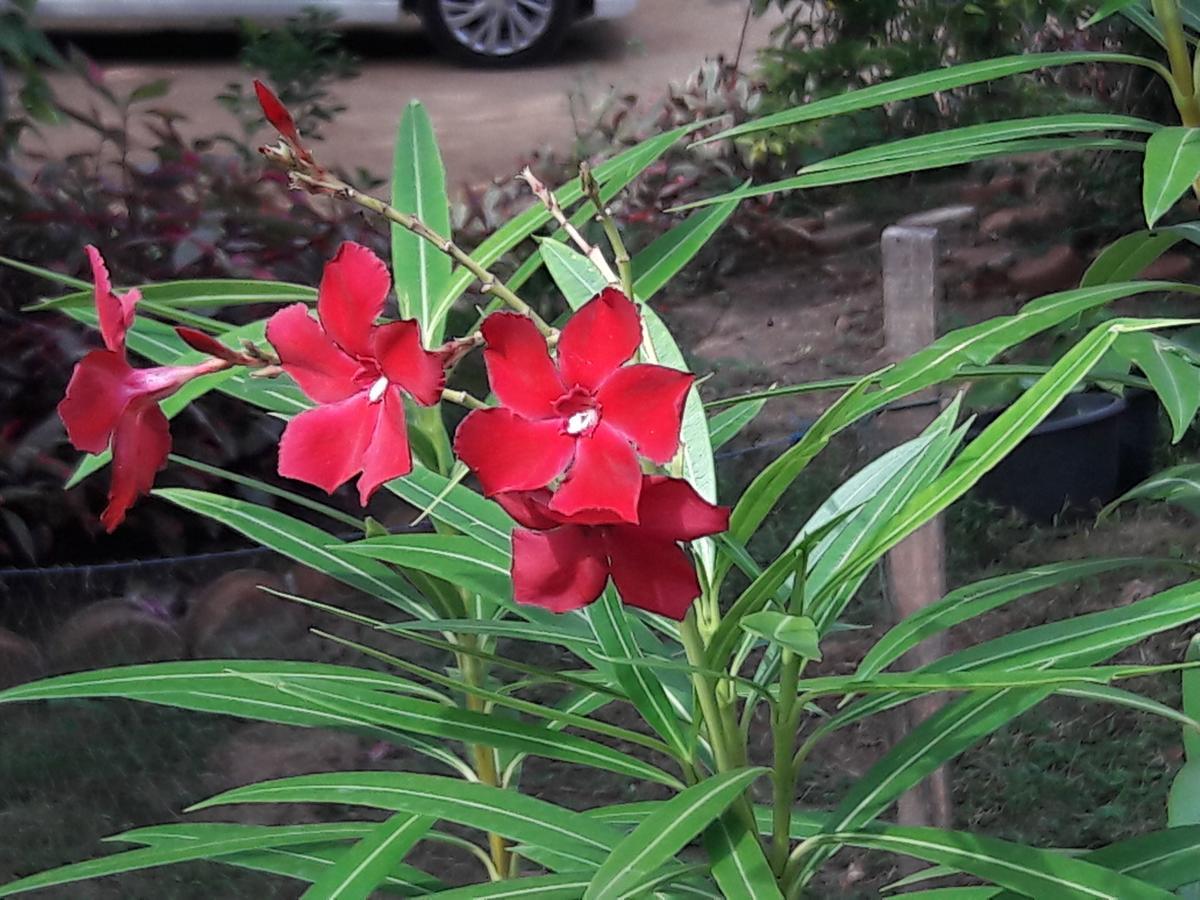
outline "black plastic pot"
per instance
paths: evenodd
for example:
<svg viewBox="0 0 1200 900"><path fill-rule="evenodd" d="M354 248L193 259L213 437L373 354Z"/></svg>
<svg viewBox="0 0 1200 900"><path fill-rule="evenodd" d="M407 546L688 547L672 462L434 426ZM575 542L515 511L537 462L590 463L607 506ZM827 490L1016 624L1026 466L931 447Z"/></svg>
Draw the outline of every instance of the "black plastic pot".
<svg viewBox="0 0 1200 900"><path fill-rule="evenodd" d="M1047 522L1057 518L1075 518L1091 513L1120 494L1122 482L1123 434L1129 439L1147 433L1137 427L1125 428L1124 420L1128 406L1124 398L1104 392L1085 392L1068 396L1038 427L978 483L975 491L983 497L1017 509L1033 520ZM1001 413L996 411L980 415L971 432L971 437L977 434Z"/></svg>
<svg viewBox="0 0 1200 900"><path fill-rule="evenodd" d="M1154 471L1154 456L1163 436L1160 400L1155 392L1134 388L1125 391L1126 409L1120 420L1120 457L1118 479L1118 491L1122 494L1149 477Z"/></svg>

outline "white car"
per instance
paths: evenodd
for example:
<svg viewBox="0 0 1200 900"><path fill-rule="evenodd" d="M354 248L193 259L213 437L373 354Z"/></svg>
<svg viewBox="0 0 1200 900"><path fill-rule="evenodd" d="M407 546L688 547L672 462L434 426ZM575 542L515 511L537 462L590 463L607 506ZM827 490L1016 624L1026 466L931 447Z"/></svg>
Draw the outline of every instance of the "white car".
<svg viewBox="0 0 1200 900"><path fill-rule="evenodd" d="M614 18L633 12L638 0L38 0L33 21L46 30L110 31L150 30L169 28L194 29L226 28L240 18L267 24L280 22L310 9L336 14L339 28L375 28L399 25L407 15L418 15L431 38L443 49L462 60L494 64L519 64L554 51L569 26L583 18Z"/></svg>

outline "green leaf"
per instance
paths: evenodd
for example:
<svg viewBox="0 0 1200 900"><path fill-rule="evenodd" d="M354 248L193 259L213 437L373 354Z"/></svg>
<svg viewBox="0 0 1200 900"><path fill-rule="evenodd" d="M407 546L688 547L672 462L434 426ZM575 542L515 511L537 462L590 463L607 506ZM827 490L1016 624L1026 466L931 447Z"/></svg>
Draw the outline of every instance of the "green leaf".
<svg viewBox="0 0 1200 900"><path fill-rule="evenodd" d="M1167 212L1200 175L1200 129L1174 126L1163 128L1150 137L1146 145L1143 173L1143 209L1147 225L1152 228L1159 218Z"/></svg>
<svg viewBox="0 0 1200 900"><path fill-rule="evenodd" d="M1077 137L1073 138L1042 138L983 143L955 147L937 152L905 155L857 166L841 166L820 171L809 172L778 181L741 188L720 196L686 203L672 209L676 211L735 201L791 190L809 189L864 181L965 164L995 157L1058 152L1111 151L1142 152L1143 142L1105 137Z"/></svg>
<svg viewBox="0 0 1200 900"><path fill-rule="evenodd" d="M572 309L577 309L604 290L608 283L603 274L581 253L561 242L549 237L539 241L539 251L554 282Z"/></svg>
<svg viewBox="0 0 1200 900"><path fill-rule="evenodd" d="M612 665L616 680L646 723L670 745L681 759L691 759L693 755L692 744L685 732L685 727L680 710L672 704L669 694L654 673L642 666L615 661ZM585 614L596 638L607 656L619 659L643 659L644 654L633 634L629 619L614 589L607 588L599 599L586 608Z"/></svg>
<svg viewBox="0 0 1200 900"><path fill-rule="evenodd" d="M784 900L766 858L757 834L748 829L740 817L726 811L704 831L704 842L711 866L712 875L725 897L749 900Z"/></svg>
<svg viewBox="0 0 1200 900"><path fill-rule="evenodd" d="M144 302L171 309L206 308L221 308L229 306L300 302L312 303L316 298L316 290L312 287L290 283L239 279L187 279L139 285ZM91 311L94 307L94 294L89 285L86 290L80 290L58 297L44 300L28 308L29 311L79 308Z"/></svg>
<svg viewBox="0 0 1200 900"><path fill-rule="evenodd" d="M401 732L461 741L467 744L479 744L584 765L675 787L681 786L677 779L657 768L634 757L585 738L511 718L354 687L318 688L282 683L279 689L317 706L362 722Z"/></svg>
<svg viewBox="0 0 1200 900"><path fill-rule="evenodd" d="M858 552L845 566L841 575L847 580L870 568L884 553L964 494L989 470L1029 434L1104 355L1121 335L1151 329L1192 323L1186 320L1158 320L1114 319L1097 327L1062 356L1054 366L978 435L937 479L917 493L889 523L883 533L867 548Z"/></svg>
<svg viewBox="0 0 1200 900"><path fill-rule="evenodd" d="M154 495L222 523L261 545L344 583L384 600L418 618L432 619L437 616L424 599L413 595L400 576L380 563L349 554L331 534L273 509L207 492L182 488L164 488L153 491Z"/></svg>
<svg viewBox="0 0 1200 900"><path fill-rule="evenodd" d="M325 871L301 896L310 900L367 900L376 888L385 883L390 873L396 865L433 825L434 819L415 814L399 813L377 825L344 853L337 863Z"/></svg>
<svg viewBox="0 0 1200 900"><path fill-rule="evenodd" d="M413 471L403 478L393 480L384 485L388 490L419 509L428 509L430 518L489 545L492 549L508 554L511 544L510 535L515 523L500 506L461 484L454 484L450 478L415 464Z"/></svg>
<svg viewBox="0 0 1200 900"><path fill-rule="evenodd" d="M1153 60L1121 53L1093 52L1051 52L1021 54L948 67L898 79L795 107L742 124L706 139L702 143L778 128L875 107L1049 67L1091 63L1107 63L1145 66L1164 74L1164 67Z"/></svg>
<svg viewBox="0 0 1200 900"><path fill-rule="evenodd" d="M764 770L755 768L717 774L683 791L664 803L619 843L595 873L584 896L584 900L617 900L631 896L631 889L670 860L741 795Z"/></svg>
<svg viewBox="0 0 1200 900"><path fill-rule="evenodd" d="M800 170L802 174L854 167L912 157L931 156L949 151L1045 136L1094 131L1122 131L1152 133L1162 127L1157 123L1135 117L1107 114L1073 113L1061 115L1051 115L978 124L879 144L807 165Z"/></svg>
<svg viewBox="0 0 1200 900"><path fill-rule="evenodd" d="M1168 900L1174 896L1163 889L1079 858L974 834L921 827L891 826L877 831L843 832L816 840L904 854L935 863L948 865L1029 897L1051 897L1063 900Z"/></svg>
<svg viewBox="0 0 1200 900"><path fill-rule="evenodd" d="M509 571L510 555L499 551L471 536L427 533L407 533L367 539L339 545L340 552L369 558L420 571L462 586L490 598L503 601L511 599L512 589Z"/></svg>
<svg viewBox="0 0 1200 900"><path fill-rule="evenodd" d="M32 890L77 882L83 880L182 862L219 857L235 853L300 844L306 845L318 840L310 829L263 829L252 833L239 831L230 836L209 838L184 844L174 844L162 847L157 846L126 851L95 859L67 865L11 882L0 887L0 897L10 896Z"/></svg>
<svg viewBox="0 0 1200 900"><path fill-rule="evenodd" d="M1200 720L1193 719L1187 715L1164 704L1138 694L1108 685L1090 684L1075 684L1060 687L1055 693L1063 696L1120 706L1161 717L1183 726L1186 736L1190 733L1200 735Z"/></svg>
<svg viewBox="0 0 1200 900"><path fill-rule="evenodd" d="M1095 12L1085 21L1084 26L1085 28L1093 26L1112 15L1128 7L1132 6L1141 2L1141 0L1104 0L1097 8Z"/></svg>
<svg viewBox="0 0 1200 900"><path fill-rule="evenodd" d="M646 302L674 277L700 250L736 209L738 201L730 201L693 214L654 240L644 249L633 256L631 263L634 280L634 292L642 302Z"/></svg>
<svg viewBox="0 0 1200 900"><path fill-rule="evenodd" d="M513 879L452 889L428 895L428 900L508 900L513 897L522 900L578 900L590 881L590 874L565 873L556 875L543 875Z"/></svg>
<svg viewBox="0 0 1200 900"><path fill-rule="evenodd" d="M1175 560L1132 557L1111 559L1090 559L1047 564L1014 574L998 576L961 587L898 623L872 646L859 665L856 675L866 678L886 668L926 638L1017 599L1067 583L1092 577L1122 568L1158 565L1179 565Z"/></svg>
<svg viewBox="0 0 1200 900"><path fill-rule="evenodd" d="M1104 508L1101 513L1102 518L1108 515L1117 507L1127 502L1135 500L1154 500L1177 504L1196 516L1200 516L1200 464L1186 464L1169 468L1157 473L1133 488Z"/></svg>
<svg viewBox="0 0 1200 900"><path fill-rule="evenodd" d="M1080 282L1081 288L1134 279L1148 266L1183 238L1183 234L1170 228L1153 231L1144 230L1125 235L1109 245L1098 255L1085 272Z"/></svg>
<svg viewBox="0 0 1200 900"><path fill-rule="evenodd" d="M262 871L312 883L340 860L347 850L346 842L369 834L374 822L345 822L313 825L281 826L263 826L220 823L176 824L140 828L104 839L110 841L127 841L156 846L184 846L198 841L266 833L307 833L315 843L291 844L218 856L209 861L257 871ZM379 889L385 892L405 896L420 896L443 888L437 879L411 866L395 863Z"/></svg>
<svg viewBox="0 0 1200 900"><path fill-rule="evenodd" d="M709 417L708 424L711 444L714 451L726 444L745 428L759 414L766 402L766 398L736 404Z"/></svg>
<svg viewBox="0 0 1200 900"><path fill-rule="evenodd" d="M1168 890L1176 890L1194 880L1200 860L1200 826L1190 825L1145 833L1084 854L1079 859L1106 867Z"/></svg>
<svg viewBox="0 0 1200 900"><path fill-rule="evenodd" d="M422 814L496 833L520 843L554 848L561 857L573 859L579 869L591 869L606 859L622 838L621 833L608 825L550 803L514 791L448 777L396 772L346 772L285 778L237 788L196 804L194 810L239 803L332 803Z"/></svg>
<svg viewBox="0 0 1200 900"><path fill-rule="evenodd" d="M1200 369L1191 363L1181 348L1170 341L1156 335L1141 333L1122 336L1115 346L1115 351L1127 358L1142 370L1163 403L1173 426L1173 443L1177 443L1189 429L1200 405Z"/></svg>
<svg viewBox="0 0 1200 900"><path fill-rule="evenodd" d="M450 210L446 190L445 172L432 124L423 105L414 99L405 109L397 130L392 173L392 206L402 212L415 215L434 232L447 238L451 236ZM425 346L435 346L441 343L448 306L439 312L436 308L438 298L444 294L451 272L451 260L434 245L397 224L391 223L392 268L401 318L414 318L420 323Z"/></svg>
<svg viewBox="0 0 1200 900"><path fill-rule="evenodd" d="M741 621L742 628L790 650L803 658L820 662L819 636L816 626L812 619L806 616L789 615L773 610L763 610L743 617Z"/></svg>

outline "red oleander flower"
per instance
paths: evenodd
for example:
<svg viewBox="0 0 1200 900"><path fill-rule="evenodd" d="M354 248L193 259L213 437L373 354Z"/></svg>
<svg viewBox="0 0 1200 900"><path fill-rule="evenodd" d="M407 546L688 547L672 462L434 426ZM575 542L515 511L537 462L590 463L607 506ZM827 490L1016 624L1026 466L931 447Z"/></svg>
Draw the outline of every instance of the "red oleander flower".
<svg viewBox="0 0 1200 900"><path fill-rule="evenodd" d="M638 500L643 480L637 452L657 463L667 463L677 451L683 404L694 377L688 373L652 364L623 365L635 354L642 338L640 316L636 306L617 289L608 288L577 311L563 329L557 345L557 361L552 360L545 340L528 317L511 313L494 313L483 322L484 354L491 387L503 406L471 412L455 433L455 452L476 473L487 495L544 488L565 472L567 476L549 501L549 510L562 517L592 512L630 522L638 522Z"/></svg>
<svg viewBox="0 0 1200 900"><path fill-rule="evenodd" d="M253 83L257 99L264 114L269 123L280 135L295 157L300 161L311 165L315 164L310 152L303 146L298 130L290 113L274 93L262 82L256 79Z"/></svg>
<svg viewBox="0 0 1200 900"><path fill-rule="evenodd" d="M97 454L112 446L112 476L107 505L100 520L110 534L123 520L129 507L152 487L156 472L164 466L170 447L169 422L157 403L194 378L229 367L229 359L212 359L192 366L163 366L135 370L126 359L125 335L132 323L140 293L135 289L121 296L113 291L109 274L99 251L93 245L85 248L92 267L98 324L106 349L90 351L76 366L58 410L72 444L81 451ZM181 329L182 338L196 340L190 329Z"/></svg>
<svg viewBox="0 0 1200 900"><path fill-rule="evenodd" d="M624 603L680 621L701 591L693 565L679 543L726 530L730 509L707 503L687 481L661 476L643 476L636 525L618 521L582 523L553 511L548 490L496 494L495 499L523 528L514 529L512 576L515 601L561 612L582 608L599 597L611 577Z"/></svg>
<svg viewBox="0 0 1200 900"><path fill-rule="evenodd" d="M346 241L324 269L317 300L318 321L310 317L306 304L294 304L274 314L267 325L267 338L275 348L283 368L317 406L294 417L286 427L279 446L279 474L313 484L331 493L357 474L361 504L384 482L411 472L412 464L404 407L405 393L424 406L438 403L444 384L443 357L422 348L418 322L409 319L376 326L391 284L386 266L368 248Z"/></svg>

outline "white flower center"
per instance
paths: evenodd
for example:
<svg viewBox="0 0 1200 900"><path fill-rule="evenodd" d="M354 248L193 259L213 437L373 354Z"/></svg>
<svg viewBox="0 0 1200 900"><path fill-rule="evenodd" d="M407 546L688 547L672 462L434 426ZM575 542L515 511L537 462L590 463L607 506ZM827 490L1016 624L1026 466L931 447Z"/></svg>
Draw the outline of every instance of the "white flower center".
<svg viewBox="0 0 1200 900"><path fill-rule="evenodd" d="M582 434L595 426L598 421L599 417L595 409L585 409L571 415L567 420L566 429L567 434L572 436Z"/></svg>
<svg viewBox="0 0 1200 900"><path fill-rule="evenodd" d="M376 403L382 399L389 384L388 379L384 376L380 376L372 385L369 390L368 395L369 402Z"/></svg>

